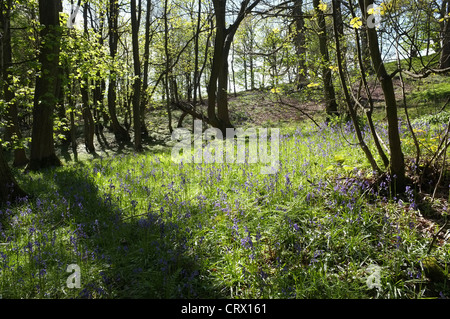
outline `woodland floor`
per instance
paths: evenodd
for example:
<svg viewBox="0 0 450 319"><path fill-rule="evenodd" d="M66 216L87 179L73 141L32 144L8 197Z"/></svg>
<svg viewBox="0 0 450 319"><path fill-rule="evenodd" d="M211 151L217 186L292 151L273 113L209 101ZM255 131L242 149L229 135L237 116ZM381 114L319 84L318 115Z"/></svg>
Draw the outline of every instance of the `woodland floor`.
<svg viewBox="0 0 450 319"><path fill-rule="evenodd" d="M316 99L317 92L310 92L302 96L303 92L287 92L290 94L274 94L269 91L254 90L229 94L229 106L232 123L237 127L263 126L272 127L282 124L315 120L320 122L320 117L324 115L324 103ZM71 146L58 140L57 155L66 162L87 159L100 156L104 157L114 154L128 153L133 151L133 142L118 143L110 130L106 128L94 138L96 154L88 154L83 142L82 122L77 131L77 157L74 156ZM148 136L143 136L143 145L145 150L158 152L167 148L171 140L171 135L168 127L167 113L164 107L148 111L147 127L149 131ZM377 109L381 109L384 100L381 86L372 86L372 98ZM180 109L172 108L172 127L176 128L178 120L181 115ZM192 129L192 117L187 116L183 123L183 127ZM401 96L400 84L398 79L394 80L397 90L397 95ZM412 92L412 85L406 85L406 93ZM354 95L358 96L358 90L354 89ZM365 94L361 89L360 95L364 98ZM206 108L203 104L203 112L206 113ZM130 128L129 132L131 137L133 133Z"/></svg>
<svg viewBox="0 0 450 319"><path fill-rule="evenodd" d="M234 94L230 93L229 103L231 119L232 123L237 127L265 127L272 128L276 127L288 129L292 131L299 127L304 123L312 124L312 120L320 124L324 121L326 115L324 111L324 105L315 97L320 95L320 89L312 90L311 89L300 92L282 92L278 94L271 93L270 90L266 92L260 91L251 91ZM401 218L405 217L410 218L415 217L416 229L425 243L427 247L433 247L429 244L433 239L435 246L443 246L447 245L448 239L448 226L446 220L446 212L448 207L450 175L446 173L434 197L433 192L433 185L426 184L425 180L436 180L441 171L440 167L434 166L422 174L425 177L423 183L417 183L418 187L418 194L416 203L419 208L418 214L413 216L405 213L409 210L408 204L404 205L403 202L398 201L399 206L393 210L391 203L382 198L391 194L381 192L376 200L380 199L379 203L375 203L373 207L369 204L366 208L370 207L368 214L374 210L386 215L388 211L392 213L392 217ZM94 140L96 150L96 154L90 154L86 151L83 140L83 129L82 122L78 123L77 140L77 149L75 157L70 145L59 140L58 139L56 149L58 155L62 161L67 163L67 169L62 167L61 174L67 174L69 183L74 183L72 175L69 174L72 166L70 163L74 161L81 161L80 165L74 165L75 172L87 162L86 168L90 172L97 172L97 174L91 176L95 182L95 186L102 185L111 188L111 183L109 179L112 173L123 171L129 168L133 171L138 162L129 162L118 160L115 156L134 153L132 141L127 143L117 143L115 137L108 128L104 128L102 132L97 135ZM167 115L164 107L157 109L149 110L147 120L148 136L144 137L143 142L145 152L143 166L149 158L150 167L153 169L155 164L150 160L151 156L146 155L154 153L159 157L159 153L168 151L173 144L167 122ZM321 131L313 129L311 136L312 140L309 140L309 136L298 140L306 143L298 143L300 147L315 147L320 146L327 155L329 151L335 151L341 147L343 153L352 167L354 160L359 158L363 155L355 155L353 148L347 145L337 138L336 131L332 130L326 140L327 144L322 144L321 135L314 132ZM137 193L122 191L117 193L118 202L126 204L126 212L130 206L127 201L131 198L135 204L144 198L147 200L148 193L144 193L140 194L138 188L135 188ZM377 123L382 122L384 118L382 92L377 87L373 92L373 97L376 103L375 110ZM169 171L170 165L164 166L160 164L161 174L158 178L158 182L165 183L165 179L170 180L171 176L178 176L179 171ZM428 114L430 105L424 104L414 104L410 101L413 115L420 115L415 111L420 111L421 114ZM407 92L412 95L426 90L423 87L412 82L407 88ZM410 259L415 263L417 258L416 255L407 256L400 255L397 259L388 257L385 261L389 264L397 265L397 260L404 258ZM90 213L100 211L97 207L98 202L93 200L84 202L82 206L90 207ZM176 128L181 112L173 108L172 113L172 127ZM319 162L327 156L318 157L318 153L315 148L312 148L308 154L313 158L312 162ZM92 158L101 157L109 160L102 162L106 165L101 164L102 169L102 173L98 173L96 163L103 161L92 161ZM399 113L401 117L402 108L401 93L398 83L396 82ZM381 186L375 177L369 175L363 179L376 187ZM342 225L348 225L345 223L335 229L330 228L330 232L336 235L341 240ZM192 117L187 116L183 124L183 128L192 129ZM319 175L325 172L323 169L319 172L316 171L317 167L317 163L309 164L309 157L305 163L314 168L310 169ZM306 212L314 207L306 205L302 208L301 206L297 207L301 202L293 202L295 209L302 209ZM245 208L253 212L255 206L262 205L259 197L255 205L252 204ZM338 195L333 192L337 190L334 188L332 193L328 193L328 189L324 188L325 193L321 194L328 199L331 194ZM153 173L153 170L147 172L141 176L141 171L138 177L149 176ZM141 155L137 154L137 157L131 156L125 156L120 158L133 158L133 161ZM345 119L336 123L346 127ZM307 149L298 150L302 156L306 154ZM345 110L345 105L341 100L339 102L341 109ZM329 155L331 161L336 158L336 153ZM212 268L211 278L215 276L216 268ZM324 169L330 162L325 161L321 165ZM278 211L278 208L269 207L272 213ZM347 198L350 194L344 192L340 196ZM83 184L80 180L80 188L87 183L83 178ZM128 187L128 183L121 183L120 187ZM39 187L41 192L46 183L42 183ZM277 199L284 203L284 197L280 196ZM393 228L392 236L399 236ZM383 229L383 237L388 235L383 227ZM211 247L213 251L217 245L215 242ZM360 260L355 259L355 265L360 264ZM373 223L374 219L370 218L367 222ZM124 123L123 117L119 117L120 122ZM11 282L14 282L14 274L12 273ZM215 257L222 258L222 252ZM134 135L131 129L129 132L131 137ZM52 171L42 173L52 175ZM141 183L136 183L136 187L141 187ZM229 274L224 268L224 276ZM336 126L333 124L328 127L332 129ZM298 158L294 163L300 165ZM299 180L304 176L296 175ZM129 236L124 233L117 236ZM129 199L127 194L134 194ZM343 284L340 279L336 284ZM26 137L30 132L24 131ZM409 164L411 158L406 157ZM440 104L436 106L437 109L441 108ZM295 147L291 144L289 150ZM409 175L413 176L412 172L409 170ZM212 265L205 268L206 269L211 269ZM412 281L405 281L411 285ZM334 186L339 186L339 179L336 185ZM281 232L277 231L273 233L279 234ZM272 226L268 221L267 226ZM450 265L447 260L445 265ZM316 213L320 215L320 209ZM103 216L103 210L99 216ZM362 246L357 249L365 249ZM221 280L226 283L229 280ZM335 297L335 293L329 292ZM243 186L247 185L241 181ZM256 220L250 219L252 223ZM295 215L296 218L302 215ZM156 201L156 197L151 200ZM259 214L256 210L254 214ZM326 281L326 286L330 282ZM210 239L216 239L215 236ZM293 268L292 271L298 271ZM135 229L132 230L134 235ZM217 236L218 239L223 237ZM263 260L267 263L267 259ZM293 264L297 265L297 261ZM213 267L217 267L215 263ZM319 290L323 288L318 287Z"/></svg>

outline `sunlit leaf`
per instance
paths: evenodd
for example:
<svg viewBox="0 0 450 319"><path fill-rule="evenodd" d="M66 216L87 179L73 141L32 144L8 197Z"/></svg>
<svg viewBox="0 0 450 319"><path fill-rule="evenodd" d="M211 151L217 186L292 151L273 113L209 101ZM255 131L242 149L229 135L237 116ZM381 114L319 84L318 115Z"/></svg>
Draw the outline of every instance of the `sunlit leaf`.
<svg viewBox="0 0 450 319"><path fill-rule="evenodd" d="M358 29L362 26L362 22L360 17L357 17L353 18L350 22L350 26L356 29Z"/></svg>
<svg viewBox="0 0 450 319"><path fill-rule="evenodd" d="M327 4L325 4L322 2L320 2L319 6L318 4L318 9L324 12L327 10Z"/></svg>

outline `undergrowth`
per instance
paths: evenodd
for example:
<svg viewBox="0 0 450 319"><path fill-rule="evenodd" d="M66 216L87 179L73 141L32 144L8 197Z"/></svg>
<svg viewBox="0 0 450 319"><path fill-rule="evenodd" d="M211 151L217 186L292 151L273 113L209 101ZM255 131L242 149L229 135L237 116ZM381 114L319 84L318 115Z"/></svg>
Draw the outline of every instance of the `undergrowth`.
<svg viewBox="0 0 450 319"><path fill-rule="evenodd" d="M446 279L437 281L425 275L423 260L432 255L446 276L449 260L449 247L445 236L437 237L429 254L430 245L439 227L439 221L446 216L443 208L430 219L423 215L423 199L419 196L417 186L410 185L405 194L396 196L388 180L380 180L374 175L357 144L350 124L320 127L303 124L282 129L280 148L280 167L276 174L260 174L261 164L214 163L174 163L169 152L122 155L75 163L37 173L17 174L21 184L33 197L23 198L20 203L3 207L0 213L0 293L3 298L400 298L445 297L450 295ZM72 264L80 266L81 288L69 288L67 267ZM442 205L446 205L448 197L439 199Z"/></svg>

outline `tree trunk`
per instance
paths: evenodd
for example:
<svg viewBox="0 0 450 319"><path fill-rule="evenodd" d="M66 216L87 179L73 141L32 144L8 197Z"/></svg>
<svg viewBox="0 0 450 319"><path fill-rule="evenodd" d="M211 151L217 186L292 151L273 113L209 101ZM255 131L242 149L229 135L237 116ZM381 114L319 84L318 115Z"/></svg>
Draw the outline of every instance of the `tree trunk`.
<svg viewBox="0 0 450 319"><path fill-rule="evenodd" d="M80 85L83 106L82 107L82 113L84 124L84 137L86 150L90 153L95 153L94 139L95 131L95 125L93 115L91 109L91 105L89 96L90 88L90 82L89 75L84 75L84 84ZM89 3L87 2L84 7L83 17L84 19L84 35L88 41L88 17L87 13L89 9Z"/></svg>
<svg viewBox="0 0 450 319"><path fill-rule="evenodd" d="M145 123L145 114L148 101L148 92L147 94L148 86L148 76L150 48L150 40L151 42L150 33L151 15L152 5L151 0L147 0L145 26L145 34L144 51L143 72L142 93L140 110L141 114L141 133L146 136L148 135L148 130Z"/></svg>
<svg viewBox="0 0 450 319"><path fill-rule="evenodd" d="M221 69L220 64L222 63L223 55L223 46L225 39L225 12L226 0L214 0L214 9L216 20L216 33L215 37L213 58L209 80L209 84L207 89L208 93L208 105L207 112L208 118L210 122L209 124L217 128L221 128L221 124L218 119L216 115L217 83L219 75Z"/></svg>
<svg viewBox="0 0 450 319"><path fill-rule="evenodd" d="M39 58L41 66L41 71L36 80L36 84L33 113L32 138L30 160L28 168L32 171L52 166L58 166L62 164L56 155L54 147L53 128L53 113L56 103L56 83L57 83L61 33L59 25L59 13L62 9L62 5L60 0L49 0L45 1L41 0L39 3L40 22L43 27L41 31L41 44Z"/></svg>
<svg viewBox="0 0 450 319"><path fill-rule="evenodd" d="M106 89L106 81L103 77L100 82L99 96L101 105L101 111L103 119L103 122L106 126L110 121L110 117L108 113L105 108L104 97L104 96ZM103 11L101 11L100 16L100 25L99 34L101 35L99 38L99 42L102 47L103 47L104 43L103 34L104 23L104 19L105 19Z"/></svg>
<svg viewBox="0 0 450 319"><path fill-rule="evenodd" d="M102 120L104 121L110 119L105 111L103 100L103 97L105 85L105 81L103 79L99 79L95 81L95 87L93 93L94 118L95 122L94 124L95 126L95 133L98 134L102 131L103 127ZM97 75L100 77L100 74Z"/></svg>
<svg viewBox="0 0 450 319"><path fill-rule="evenodd" d="M14 148L14 166L22 166L28 164L28 160L24 148L14 143L15 139L21 143L22 135L19 125L17 104L14 101L15 95L11 86L11 82L12 76L11 72L12 60L12 55L10 21L12 0L6 0L0 7L0 24L3 35L1 41L2 45L1 50L1 66L3 81L3 90L5 103L7 106L6 118L8 123L6 127L6 139L13 143L12 144ZM6 4L6 9L3 5Z"/></svg>
<svg viewBox="0 0 450 319"><path fill-rule="evenodd" d="M89 99L89 94L88 90L89 84L88 80L86 78L85 85L81 87L82 100L83 104L82 109L82 113L84 124L84 138L86 150L90 153L95 153L94 138L95 132L95 128L94 119L91 110Z"/></svg>
<svg viewBox="0 0 450 319"><path fill-rule="evenodd" d="M298 88L305 84L306 80L306 61L305 30L305 23L303 15L303 10L302 8L303 4L303 0L295 0L292 14L294 18L295 24L295 28L294 43L296 51L296 54L298 61L296 69L296 77L295 81Z"/></svg>
<svg viewBox="0 0 450 319"><path fill-rule="evenodd" d="M212 62L210 79L208 87L208 118L212 126L218 128L225 134L227 128L233 128L229 117L228 102L228 60L231 44L235 34L240 24L245 17L261 0L256 0L249 5L250 0L245 0L241 2L240 10L235 21L227 29L226 24L226 0L213 0L214 11L216 20L216 36L214 46L214 53Z"/></svg>
<svg viewBox="0 0 450 319"><path fill-rule="evenodd" d="M192 87L193 93L193 106L194 110L196 109L197 99L197 91L200 83L199 78L200 74L199 69L199 39L201 24L201 15L202 1L198 0L198 6L197 21L194 42L194 66L193 85L193 89Z"/></svg>
<svg viewBox="0 0 450 319"><path fill-rule="evenodd" d="M442 69L449 68L450 66L450 19L446 18L442 23L441 32L441 50L439 67ZM442 10L447 16L450 14L450 1L446 0L447 1L443 1L443 5Z"/></svg>
<svg viewBox="0 0 450 319"><path fill-rule="evenodd" d="M142 151L141 123L140 101L141 79L140 61L139 54L139 41L138 43L139 27L138 22L136 16L136 0L131 0L131 11L132 33L132 39L133 61L135 77L133 85L133 114L134 136L134 147L136 151Z"/></svg>
<svg viewBox="0 0 450 319"><path fill-rule="evenodd" d="M375 74L375 72L371 63L370 51L369 48L368 44L367 33L366 32L362 32L360 33L361 43L361 53L364 66L365 70L371 75ZM364 6L364 0L358 0L359 6L362 7Z"/></svg>
<svg viewBox="0 0 450 319"><path fill-rule="evenodd" d="M58 69L59 74L57 88L57 99L56 112L60 120L66 119L67 113L66 115L66 110L65 106L66 102L66 92L64 88L65 85L68 85L66 69L62 64ZM58 127L58 133L64 136L62 143L67 146L70 142L70 131L62 127ZM70 124L67 121L66 124Z"/></svg>
<svg viewBox="0 0 450 319"><path fill-rule="evenodd" d="M117 140L126 142L130 141L130 137L128 133L120 124L117 118L116 111L116 100L117 96L116 87L117 83L116 78L117 74L113 71L111 71L109 84L108 89L108 109L110 114L111 126ZM110 0L109 5L109 36L110 56L114 60L117 52L118 42L118 21L119 9L118 0Z"/></svg>
<svg viewBox="0 0 450 319"><path fill-rule="evenodd" d="M222 131L225 132L225 128L233 128L229 115L228 102L228 88L229 66L228 59L230 51L232 40L232 36L228 35L224 44L224 50L221 63L220 61L220 69L218 79L217 102L217 115L218 119L221 124Z"/></svg>
<svg viewBox="0 0 450 319"><path fill-rule="evenodd" d="M75 160L77 160L78 159L77 148L76 127L75 122L75 104L76 104L74 96L75 87L75 83L73 82L68 85L72 86L70 88L70 93L67 98L69 107L69 112L70 130L69 134L71 147L74 155Z"/></svg>
<svg viewBox="0 0 450 319"><path fill-rule="evenodd" d="M164 5L164 41L165 59L166 57L165 66L165 82L164 80L165 85L166 103L166 108L168 116L168 128L170 133L174 132L173 131L172 123L171 102L170 86L171 84L171 71L172 73L171 66L171 55L169 49L169 37L168 14L168 0L165 0Z"/></svg>
<svg viewBox="0 0 450 319"><path fill-rule="evenodd" d="M397 186L395 191L400 192L404 189L406 181L404 156L402 151L398 123L397 107L395 93L392 79L387 72L383 63L379 47L377 31L375 28L366 28L369 47L371 57L374 68L377 72L378 79L381 83L382 88L385 99L386 109L386 115L388 123L388 134L390 154L389 167L390 173L392 178L395 178L394 183ZM373 0L365 0L364 5L361 9L364 13L364 17L367 22L367 11L364 9L373 4Z"/></svg>
<svg viewBox="0 0 450 319"><path fill-rule="evenodd" d="M365 32L360 33L358 29L355 28L356 50L357 57L359 65L359 70L361 78L362 83L366 92L367 97L369 106L368 110L364 108L364 110L368 123L374 142L376 148L384 164L385 168L389 168L389 160L384 151L381 144L373 122L372 116L374 105L369 86L366 78L367 64L373 70L370 66L370 61L365 60L365 56L362 51L367 49L362 47L361 34L364 34L366 41L365 43L367 44L367 37ZM349 7L353 18L355 17L354 9L351 2Z"/></svg>
<svg viewBox="0 0 450 319"><path fill-rule="evenodd" d="M105 109L104 100L104 94L106 86L106 81L101 75L99 70L97 75L97 79L95 82L95 87L93 97L93 101L94 108L98 110L98 112L95 118L95 130L96 134L101 135L103 128L103 124L109 123L109 116ZM103 36L104 22L104 13L102 9L99 14L100 14L99 19L99 28L97 32L98 34L99 44L102 48L104 44ZM100 116L102 117L103 123L100 120Z"/></svg>
<svg viewBox="0 0 450 319"><path fill-rule="evenodd" d="M13 175L8 165L6 160L3 155L2 147L0 144L0 204L6 203L7 201L12 202L16 201L17 199L24 198L27 194L21 189Z"/></svg>
<svg viewBox="0 0 450 319"><path fill-rule="evenodd" d="M338 113L335 92L334 87L332 81L332 75L330 67L330 61L328 49L328 44L326 24L324 12L319 8L320 0L313 0L313 3L317 17L318 25L319 29L318 30L319 46L321 58L323 83L324 87L325 108L328 115L337 115Z"/></svg>
<svg viewBox="0 0 450 319"><path fill-rule="evenodd" d="M345 63L343 62L345 49L343 51L341 48L340 39L343 34L340 23L342 23L340 7L340 0L332 0L333 14L333 21L334 33L336 48L336 52L338 64L339 73L342 87L349 111L355 130L356 135L360 146L367 158L372 167L372 169L378 173L381 172L370 150L366 144L363 137L358 121L355 106L351 98L348 87L346 83L346 78L344 73Z"/></svg>
<svg viewBox="0 0 450 319"><path fill-rule="evenodd" d="M75 119L74 110L71 110L70 113L70 136L72 151L73 152L75 161L77 161L78 157L77 144L76 136L76 132Z"/></svg>
<svg viewBox="0 0 450 319"><path fill-rule="evenodd" d="M198 79L197 85L198 89L198 97L201 104L205 104L204 103L202 95L202 89L201 91L202 86L200 85L201 79L207 64L209 56L209 51L211 40L212 34L213 36L214 23L212 18L210 18L211 31L208 34L208 35L205 46L204 57L202 64L202 66L199 71L197 79ZM205 87L209 88L208 87L207 78L208 77L204 76L205 83Z"/></svg>

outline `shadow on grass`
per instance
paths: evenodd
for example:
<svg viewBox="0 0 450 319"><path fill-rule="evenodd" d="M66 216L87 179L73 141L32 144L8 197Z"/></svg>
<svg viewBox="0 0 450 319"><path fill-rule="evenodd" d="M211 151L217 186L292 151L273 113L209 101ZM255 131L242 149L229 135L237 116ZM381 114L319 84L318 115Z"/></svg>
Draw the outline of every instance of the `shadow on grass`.
<svg viewBox="0 0 450 319"><path fill-rule="evenodd" d="M117 141L109 135L111 134L98 133L96 136L96 151L93 153L87 151L85 146L80 142L74 150L70 143L61 143L58 148L58 154L66 163L77 162L115 155L128 155L134 153L134 145L132 141L124 142L126 141ZM142 142L145 152L150 153L157 154L169 148L167 145L167 136L162 135L148 136L142 135Z"/></svg>
<svg viewBox="0 0 450 319"><path fill-rule="evenodd" d="M74 251L77 256L77 262L84 263L85 259L91 261L83 266L80 265L82 279L79 297L84 298L162 298L166 299L177 298L218 298L220 293L208 282L202 279L200 262L188 247L188 234L181 223L167 221L160 213L150 210L131 216L118 207L114 192L106 193L100 192L92 173L82 161L73 166L69 166L42 171L37 178L22 176L22 182L31 193L55 203L68 203L67 208L61 207L49 213L47 220L52 227L72 227L74 236ZM92 268L86 270L86 265Z"/></svg>

